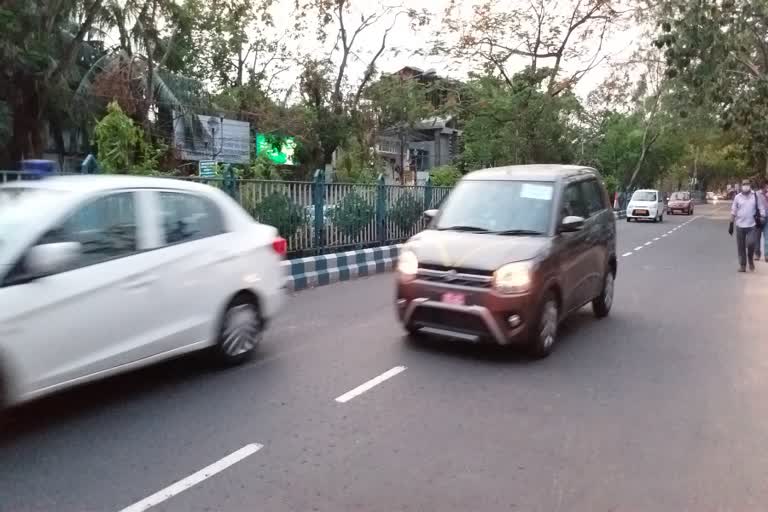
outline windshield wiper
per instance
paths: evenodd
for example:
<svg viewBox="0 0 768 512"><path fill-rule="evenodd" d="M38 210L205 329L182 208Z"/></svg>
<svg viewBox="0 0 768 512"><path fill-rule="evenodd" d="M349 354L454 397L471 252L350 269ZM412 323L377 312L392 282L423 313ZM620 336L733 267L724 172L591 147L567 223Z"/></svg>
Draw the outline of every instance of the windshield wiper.
<svg viewBox="0 0 768 512"><path fill-rule="evenodd" d="M456 231L475 232L482 233L486 233L490 232L489 230L481 227L471 226L458 225L456 226L452 226L448 227L438 228L439 231L451 230Z"/></svg>
<svg viewBox="0 0 768 512"><path fill-rule="evenodd" d="M539 231L522 229L512 229L510 230L506 230L494 232L492 233L499 235L505 236L528 235L542 235L545 234Z"/></svg>

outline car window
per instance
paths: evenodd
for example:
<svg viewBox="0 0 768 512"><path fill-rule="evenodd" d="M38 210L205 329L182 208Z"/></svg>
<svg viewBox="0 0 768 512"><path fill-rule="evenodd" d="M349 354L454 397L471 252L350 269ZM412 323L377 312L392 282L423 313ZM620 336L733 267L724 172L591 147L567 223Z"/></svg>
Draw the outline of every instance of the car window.
<svg viewBox="0 0 768 512"><path fill-rule="evenodd" d="M469 180L461 182L448 196L435 226L439 230L453 229L460 226L474 228L479 231L503 232L521 230L545 234L550 228L553 207L554 184L550 182L520 181L506 180L500 181Z"/></svg>
<svg viewBox="0 0 768 512"><path fill-rule="evenodd" d="M138 234L136 210L136 195L132 192L120 192L89 201L80 207L61 224L44 235L38 243L77 242L82 245L81 255L67 270L88 266L112 259L127 256L138 252Z"/></svg>
<svg viewBox="0 0 768 512"><path fill-rule="evenodd" d="M588 180L581 183L581 192L587 205L589 216L594 215L605 209L604 198L602 189L596 180Z"/></svg>
<svg viewBox="0 0 768 512"><path fill-rule="evenodd" d="M632 199L634 201L657 201L657 194L652 191L637 191L633 194Z"/></svg>
<svg viewBox="0 0 768 512"><path fill-rule="evenodd" d="M563 197L562 218L569 216L577 216L585 218L589 217L589 208L582 191L582 187L580 183L569 184L565 189Z"/></svg>
<svg viewBox="0 0 768 512"><path fill-rule="evenodd" d="M223 221L221 211L212 201L194 194L177 192L168 192L164 191L159 193L162 224L165 242L168 245L190 241L218 235L224 232Z"/></svg>
<svg viewBox="0 0 768 512"><path fill-rule="evenodd" d="M672 194L670 198L671 200L686 201L690 198L689 197L688 193L684 192L676 192Z"/></svg>

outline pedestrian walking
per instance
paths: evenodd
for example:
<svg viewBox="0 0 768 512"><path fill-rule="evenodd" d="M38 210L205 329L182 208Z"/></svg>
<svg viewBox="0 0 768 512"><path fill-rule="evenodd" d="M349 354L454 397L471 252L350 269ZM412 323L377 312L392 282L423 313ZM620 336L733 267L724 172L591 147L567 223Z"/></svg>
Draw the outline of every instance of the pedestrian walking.
<svg viewBox="0 0 768 512"><path fill-rule="evenodd" d="M758 226L757 229L757 237L755 253L756 262L760 260L762 255L765 257L765 261L768 262L768 219L763 217L762 227ZM762 203L764 210L768 213L768 181L766 181L758 192L758 198Z"/></svg>
<svg viewBox="0 0 768 512"><path fill-rule="evenodd" d="M735 229L739 262L739 272L745 272L748 265L750 271L755 271L754 260L755 248L758 230L762 228L763 221L766 217L766 212L763 201L759 200L757 193L752 191L750 180L743 180L741 187L741 192L734 197L731 209L731 222L729 228L729 234L733 235Z"/></svg>

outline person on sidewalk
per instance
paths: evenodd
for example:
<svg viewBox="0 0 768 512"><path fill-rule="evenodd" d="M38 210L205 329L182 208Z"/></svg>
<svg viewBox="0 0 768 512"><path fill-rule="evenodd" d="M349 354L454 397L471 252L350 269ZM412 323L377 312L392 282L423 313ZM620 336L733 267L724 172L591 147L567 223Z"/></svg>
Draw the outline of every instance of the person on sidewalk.
<svg viewBox="0 0 768 512"><path fill-rule="evenodd" d="M768 220L764 216L762 226L757 226L757 237L755 249L755 258L758 262L763 255L768 263ZM765 181L762 188L757 192L758 198L762 203L764 210L768 211L768 181Z"/></svg>
<svg viewBox="0 0 768 512"><path fill-rule="evenodd" d="M766 218L766 211L762 201L758 200L757 193L752 191L750 180L743 180L741 188L741 192L734 197L731 209L731 222L729 228L729 234L733 235L735 226L739 264L739 272L746 272L747 264L751 272L755 270L754 262L755 244L757 237L757 226L762 224L762 220Z"/></svg>

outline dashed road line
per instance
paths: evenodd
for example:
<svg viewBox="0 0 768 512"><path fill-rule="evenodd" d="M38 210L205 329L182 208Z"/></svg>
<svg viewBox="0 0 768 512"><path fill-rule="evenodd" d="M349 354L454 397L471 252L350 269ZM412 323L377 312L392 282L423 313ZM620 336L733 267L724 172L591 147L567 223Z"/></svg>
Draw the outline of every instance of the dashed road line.
<svg viewBox="0 0 768 512"><path fill-rule="evenodd" d="M360 395L378 385L406 370L406 366L397 366L370 380L342 395L336 398L335 401L341 403L345 403Z"/></svg>
<svg viewBox="0 0 768 512"><path fill-rule="evenodd" d="M649 241L650 242L647 242L643 245L648 246L649 246L653 243Z"/></svg>
<svg viewBox="0 0 768 512"><path fill-rule="evenodd" d="M634 247L634 251L638 251L642 249L643 247L644 246L639 246L635 248Z"/></svg>
<svg viewBox="0 0 768 512"><path fill-rule="evenodd" d="M660 237L656 237L655 239L654 237L654 241L659 241L660 239Z"/></svg>
<svg viewBox="0 0 768 512"><path fill-rule="evenodd" d="M254 443L249 444L212 464L142 500L123 509L119 512L143 512L185 491L259 451L264 446Z"/></svg>
<svg viewBox="0 0 768 512"><path fill-rule="evenodd" d="M627 257L631 255L632 255L632 251L628 252L622 255L622 257Z"/></svg>

